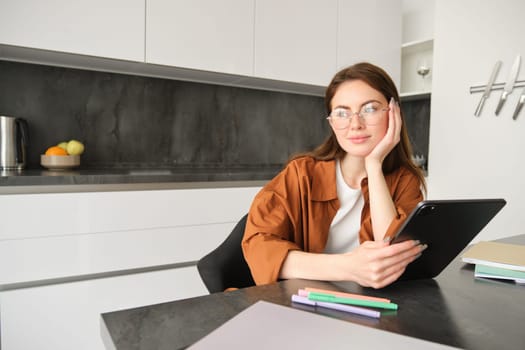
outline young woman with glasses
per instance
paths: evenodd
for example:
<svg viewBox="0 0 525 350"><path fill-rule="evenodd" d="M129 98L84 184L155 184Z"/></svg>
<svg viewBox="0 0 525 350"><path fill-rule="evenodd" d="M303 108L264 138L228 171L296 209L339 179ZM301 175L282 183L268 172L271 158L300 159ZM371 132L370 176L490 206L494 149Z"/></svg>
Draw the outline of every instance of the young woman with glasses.
<svg viewBox="0 0 525 350"><path fill-rule="evenodd" d="M395 84L383 69L368 63L359 63L337 72L326 90L325 101L331 133L327 140L311 152L293 157L286 167L257 194L250 209L242 245L244 254L256 284L266 284L282 279L297 278L336 281L354 281L363 286L381 288L397 280L408 264L417 258L426 247L415 240L389 245L390 239L419 201L423 200L424 176L411 160L411 149L398 102L399 98Z"/></svg>

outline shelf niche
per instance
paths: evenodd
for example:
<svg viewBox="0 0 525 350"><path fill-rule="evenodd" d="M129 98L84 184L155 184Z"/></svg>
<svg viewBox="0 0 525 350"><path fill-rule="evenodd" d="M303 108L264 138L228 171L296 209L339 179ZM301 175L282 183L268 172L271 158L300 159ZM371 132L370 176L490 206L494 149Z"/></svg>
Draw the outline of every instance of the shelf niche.
<svg viewBox="0 0 525 350"><path fill-rule="evenodd" d="M409 42L402 45L402 51L401 84L400 88L402 97L407 98L411 96L426 95L430 95L431 91L433 71L433 39L426 39L417 41ZM418 74L418 67L422 66L424 65L430 68L429 73L424 77Z"/></svg>

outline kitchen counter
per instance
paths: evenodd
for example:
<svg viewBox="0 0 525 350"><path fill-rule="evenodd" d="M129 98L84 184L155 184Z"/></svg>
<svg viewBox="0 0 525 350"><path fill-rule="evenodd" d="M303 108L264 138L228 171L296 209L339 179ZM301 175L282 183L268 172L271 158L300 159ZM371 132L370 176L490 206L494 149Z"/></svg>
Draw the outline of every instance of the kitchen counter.
<svg viewBox="0 0 525 350"><path fill-rule="evenodd" d="M458 255L450 265L434 279L424 279L396 282L387 287L376 290L359 286L353 282L330 282L302 280L285 280L275 283L197 297L101 313L101 336L107 349L184 349L202 338L257 301L262 300L365 326L464 349L524 349L525 334L517 325L525 323L525 314L519 306L525 302L525 294L521 285L499 281L474 278L473 266L464 264ZM358 315L292 303L290 296L306 286L367 295L391 299L400 305L398 311L382 311L380 319L371 319ZM506 243L525 244L525 234L498 240ZM392 344L382 344L381 348L405 348ZM289 347L294 348L292 339Z"/></svg>
<svg viewBox="0 0 525 350"><path fill-rule="evenodd" d="M19 171L6 170L0 171L0 194L96 191L165 189L196 188L261 186L276 175L282 167L273 165L272 167L242 168L166 168L92 169L79 169L56 171L41 169L31 169Z"/></svg>

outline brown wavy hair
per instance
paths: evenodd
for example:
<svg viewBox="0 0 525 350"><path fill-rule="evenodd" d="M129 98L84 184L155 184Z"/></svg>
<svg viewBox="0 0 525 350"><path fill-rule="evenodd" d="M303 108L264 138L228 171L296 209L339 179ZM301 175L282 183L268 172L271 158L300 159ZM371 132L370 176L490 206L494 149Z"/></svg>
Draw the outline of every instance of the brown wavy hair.
<svg viewBox="0 0 525 350"><path fill-rule="evenodd" d="M365 62L361 62L341 70L333 78L326 90L325 95L325 104L327 115L332 111L331 105L332 99L340 85L347 81L360 80L366 83L373 88L382 93L382 94L388 102L393 97L395 101L399 101L399 95L396 87L390 76L381 68L372 64ZM426 185L423 173L412 161L412 150L404 120L403 113L401 112L402 125L400 135L400 141L385 158L382 165L383 173L387 174L392 172L399 168L404 166L418 178L425 192L426 192ZM346 153L340 146L332 129L330 127L330 134L324 142L312 151L296 155L291 158L294 159L304 156L310 156L319 160L324 160L341 159Z"/></svg>

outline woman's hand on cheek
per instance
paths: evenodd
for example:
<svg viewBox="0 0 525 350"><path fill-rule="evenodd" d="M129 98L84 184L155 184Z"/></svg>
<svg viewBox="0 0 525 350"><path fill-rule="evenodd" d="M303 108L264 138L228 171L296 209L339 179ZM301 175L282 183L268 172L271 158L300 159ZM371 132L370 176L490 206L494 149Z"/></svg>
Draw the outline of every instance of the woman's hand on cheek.
<svg viewBox="0 0 525 350"><path fill-rule="evenodd" d="M399 143L402 123L400 111L400 107L394 99L391 99L389 104L388 119L388 127L386 132L384 136L365 159L367 163L371 162L375 162L381 164L386 157L397 144Z"/></svg>

